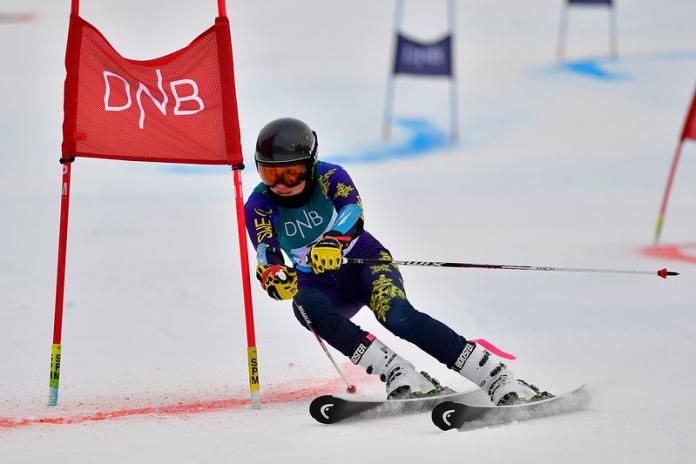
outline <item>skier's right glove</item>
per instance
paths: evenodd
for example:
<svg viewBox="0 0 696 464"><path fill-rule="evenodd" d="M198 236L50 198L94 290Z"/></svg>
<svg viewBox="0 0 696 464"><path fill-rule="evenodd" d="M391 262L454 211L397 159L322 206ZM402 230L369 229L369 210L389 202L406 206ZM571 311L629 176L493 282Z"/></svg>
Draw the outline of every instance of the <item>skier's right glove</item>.
<svg viewBox="0 0 696 464"><path fill-rule="evenodd" d="M273 298L277 300L285 300L292 299L298 291L298 281L297 272L292 268L280 264L270 265L259 264L256 269L256 276L264 290Z"/></svg>
<svg viewBox="0 0 696 464"><path fill-rule="evenodd" d="M316 274L320 274L327 271L334 271L339 269L343 260L343 256L342 252L345 244L350 242L350 237L345 237L335 233L329 232L311 247L309 255L309 259L312 271Z"/></svg>

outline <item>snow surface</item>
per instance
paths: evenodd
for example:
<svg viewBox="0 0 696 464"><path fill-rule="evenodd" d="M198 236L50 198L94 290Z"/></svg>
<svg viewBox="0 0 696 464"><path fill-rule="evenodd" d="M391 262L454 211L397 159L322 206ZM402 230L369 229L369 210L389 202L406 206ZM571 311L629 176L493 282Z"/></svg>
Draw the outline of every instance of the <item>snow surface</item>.
<svg viewBox="0 0 696 464"><path fill-rule="evenodd" d="M380 140L385 81L391 49L393 1L229 1L243 142L249 158L257 130L270 119L290 114L305 120L319 132L322 159L340 159L349 169L365 201L367 228L384 241L397 259L434 260L656 270L667 265L682 274L667 280L646 276L402 268L413 305L472 337L485 337L520 358L510 366L522 377L558 393L587 382L592 401L583 412L460 433L437 431L426 414L323 427L308 416L308 403L314 395L341 391L341 383L314 339L296 323L287 304L271 301L254 285L256 328L264 404L261 410L248 409L246 349L231 176L225 168L196 168L80 159L74 162L59 407L46 407L54 299L60 187L63 60L70 1L4 0L2 13L37 12L34 22L0 24L1 96L0 151L0 463L238 462L419 462L443 459L488 463L687 462L695 455L696 264L648 258L639 251L651 243L662 190L694 86L696 71L696 3L692 0L618 1L619 61L607 60L607 12L591 8L571 11L566 66L554 61L561 0L457 1L457 62L461 141L447 145L447 83L400 77L396 86L396 116L404 119L388 145ZM212 23L216 2L172 0L82 1L82 16L97 26L126 57L146 59L179 49ZM686 143L663 232L663 243L694 246L696 225L696 143ZM408 358L454 388L469 390L473 385L382 329L366 309L355 320ZM404 11L405 30L426 41L443 35L446 1L411 0ZM382 386L334 353L362 395L379 396ZM422 147L413 138L413 127L430 127L430 143ZM243 173L247 193L259 180L251 168Z"/></svg>

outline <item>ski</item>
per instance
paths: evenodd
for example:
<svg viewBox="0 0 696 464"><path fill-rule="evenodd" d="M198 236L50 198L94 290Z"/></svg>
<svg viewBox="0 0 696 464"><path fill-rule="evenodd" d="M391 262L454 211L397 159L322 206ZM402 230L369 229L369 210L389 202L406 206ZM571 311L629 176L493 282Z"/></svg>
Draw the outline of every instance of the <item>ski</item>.
<svg viewBox="0 0 696 464"><path fill-rule="evenodd" d="M319 422L325 424L333 424L351 418L376 418L430 411L437 405L444 401L466 401L478 393L478 390L473 392L455 393L420 398L397 400L361 400L347 399L330 395L324 395L316 398L310 403L309 411L312 417Z"/></svg>
<svg viewBox="0 0 696 464"><path fill-rule="evenodd" d="M450 399L436 404L432 411L431 417L434 424L439 428L443 430L459 429L464 430L554 415L566 413L581 409L588 397L583 385L573 391L547 399L508 406L483 406L469 405L459 399Z"/></svg>

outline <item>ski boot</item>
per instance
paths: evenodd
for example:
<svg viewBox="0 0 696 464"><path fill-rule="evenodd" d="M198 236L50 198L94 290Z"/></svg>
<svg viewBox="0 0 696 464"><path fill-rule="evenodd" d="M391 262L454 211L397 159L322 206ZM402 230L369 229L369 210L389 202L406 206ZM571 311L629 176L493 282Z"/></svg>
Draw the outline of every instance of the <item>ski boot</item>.
<svg viewBox="0 0 696 464"><path fill-rule="evenodd" d="M492 354L474 342L468 341L455 362L453 369L486 391L491 401L498 406L505 406L544 399L554 397L550 393L541 391L535 386L515 377L505 364L493 358Z"/></svg>
<svg viewBox="0 0 696 464"><path fill-rule="evenodd" d="M380 380L386 383L386 392L388 400L416 398L453 393L454 391L441 385L438 381L424 372L417 372L413 364L401 357L377 339L372 334L368 334L360 343L351 357L351 361L355 364L366 368L367 373L379 376Z"/></svg>

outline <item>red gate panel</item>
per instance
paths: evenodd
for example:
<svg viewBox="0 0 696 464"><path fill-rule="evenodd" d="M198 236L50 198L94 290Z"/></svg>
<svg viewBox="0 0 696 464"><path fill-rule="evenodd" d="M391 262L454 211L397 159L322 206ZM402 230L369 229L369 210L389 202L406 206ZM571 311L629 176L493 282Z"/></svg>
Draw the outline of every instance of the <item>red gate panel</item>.
<svg viewBox="0 0 696 464"><path fill-rule="evenodd" d="M143 61L128 59L120 55L94 26L76 15L71 15L67 51L62 154L64 158L87 157L142 161L201 164L242 164L242 159L228 18L217 17L215 24L192 41L187 47L162 57Z"/></svg>

